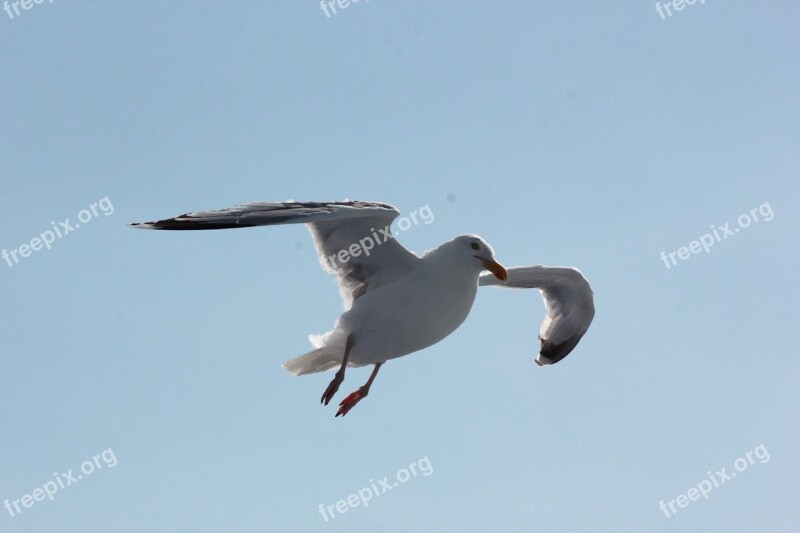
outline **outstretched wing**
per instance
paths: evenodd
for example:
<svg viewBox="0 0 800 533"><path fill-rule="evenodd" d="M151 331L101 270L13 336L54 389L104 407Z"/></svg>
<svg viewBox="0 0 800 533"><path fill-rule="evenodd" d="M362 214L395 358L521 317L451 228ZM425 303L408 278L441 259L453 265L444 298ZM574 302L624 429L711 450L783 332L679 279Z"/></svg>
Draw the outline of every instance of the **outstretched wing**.
<svg viewBox="0 0 800 533"><path fill-rule="evenodd" d="M419 258L396 242L390 228L391 223L400 214L395 207L382 203L358 201L326 202L303 202L288 201L277 203L249 203L222 210L189 213L172 218L130 225L135 228L169 230L207 230L304 223L310 229L322 268L337 276L345 309L349 309L353 301L367 292L406 276L417 265Z"/></svg>
<svg viewBox="0 0 800 533"><path fill-rule="evenodd" d="M592 288L579 269L568 267L550 267L538 265L534 266L508 268L508 279L505 283L488 273L480 275L479 284L510 288L539 288L542 295L547 313L540 327L539 338L541 342L541 351L535 362L540 366L556 363L564 358L572 351L589 328L595 313Z"/></svg>

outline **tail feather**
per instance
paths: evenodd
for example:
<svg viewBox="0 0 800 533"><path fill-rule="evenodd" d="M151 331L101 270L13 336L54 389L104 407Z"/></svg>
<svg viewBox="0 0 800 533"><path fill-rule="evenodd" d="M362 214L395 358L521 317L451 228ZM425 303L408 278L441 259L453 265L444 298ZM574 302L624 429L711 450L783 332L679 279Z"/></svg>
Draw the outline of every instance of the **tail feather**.
<svg viewBox="0 0 800 533"><path fill-rule="evenodd" d="M312 350L312 351L284 362L282 367L296 376L326 371L338 367L342 362L329 352L323 347Z"/></svg>

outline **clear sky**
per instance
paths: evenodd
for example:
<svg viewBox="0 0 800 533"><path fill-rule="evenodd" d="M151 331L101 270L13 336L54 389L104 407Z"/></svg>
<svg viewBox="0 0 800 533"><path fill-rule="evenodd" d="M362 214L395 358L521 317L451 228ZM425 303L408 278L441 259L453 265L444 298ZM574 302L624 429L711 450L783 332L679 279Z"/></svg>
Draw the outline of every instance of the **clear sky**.
<svg viewBox="0 0 800 533"><path fill-rule="evenodd" d="M0 13L0 247L11 255L0 260L0 400L3 406L0 466L1 531L528 532L796 531L799 514L797 289L800 64L797 2L704 0L659 14L652 2L531 2L362 0L327 16L315 0L262 2L48 0ZM310 349L306 335L329 330L342 308L334 281L320 270L307 230L299 226L206 232L145 232L125 224L251 201L291 200L361 199L391 203L407 214L428 205L435 219L402 232L400 242L419 253L461 233L477 233L493 245L502 264L577 265L594 286L597 314L589 333L567 359L544 370L533 365L543 308L538 292L481 289L471 316L455 334L429 349L386 364L366 399L342 420L318 401L332 375L291 376L279 364ZM367 380L369 368L350 370L335 402ZM700 246L705 234L714 237L707 254Z"/></svg>

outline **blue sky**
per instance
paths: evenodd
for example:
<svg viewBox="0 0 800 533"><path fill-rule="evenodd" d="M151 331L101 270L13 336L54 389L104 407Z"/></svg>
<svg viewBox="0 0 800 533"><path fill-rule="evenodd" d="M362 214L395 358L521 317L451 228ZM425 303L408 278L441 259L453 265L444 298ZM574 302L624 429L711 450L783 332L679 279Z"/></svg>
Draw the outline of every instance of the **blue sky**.
<svg viewBox="0 0 800 533"><path fill-rule="evenodd" d="M359 2L327 18L317 2L52 1L0 18L0 249L15 251L66 219L87 221L51 245L0 265L2 339L0 381L4 428L0 440L0 503L21 498L89 462L91 474L14 514L0 508L0 531L631 531L793 531L797 523L798 436L797 283L800 58L796 2L698 2L662 20L651 2ZM134 231L125 224L250 201L290 200L362 199L389 202L406 214L428 205L436 219L403 232L400 242L419 253L464 232L481 234L505 265L577 265L594 286L597 316L585 339L567 359L544 370L533 365L543 307L537 292L482 289L464 327L432 348L386 364L367 398L343 420L317 402L331 375L294 378L279 363L309 349L307 334L327 332L341 310L336 285L319 267L307 231L299 226L196 233ZM431 470L327 521L317 511L426 458ZM773 214L667 269L659 254L672 252L766 203ZM674 500L724 467L738 475L667 517L658 504ZM770 457L735 471L736 461L763 444ZM350 370L338 397L358 388L370 370Z"/></svg>

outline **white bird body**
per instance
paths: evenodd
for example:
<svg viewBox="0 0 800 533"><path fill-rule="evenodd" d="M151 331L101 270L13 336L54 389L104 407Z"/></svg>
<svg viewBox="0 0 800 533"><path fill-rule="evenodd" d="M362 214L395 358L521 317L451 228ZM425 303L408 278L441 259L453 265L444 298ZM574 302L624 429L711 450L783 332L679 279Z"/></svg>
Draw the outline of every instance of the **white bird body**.
<svg viewBox="0 0 800 533"><path fill-rule="evenodd" d="M347 337L352 334L355 341L348 361L348 366L362 366L392 359L421 350L439 342L459 327L467 317L475 300L481 267L459 269L458 254L452 253L453 240L425 254L407 276L368 292L354 301L352 308L342 314L332 331L322 336L311 336L312 342L319 348L309 353L314 357L303 356L285 363L284 368L297 375L318 372L334 368L340 364Z"/></svg>
<svg viewBox="0 0 800 533"><path fill-rule="evenodd" d="M316 349L283 363L284 368L296 376L340 368L320 400L327 405L343 380L346 367L374 364L375 368L367 383L342 401L337 416L344 415L367 394L379 368L385 362L426 348L444 339L462 324L471 310L479 284L513 288L540 288L548 313L540 329L541 352L535 362L541 366L557 363L572 351L587 330L594 316L593 292L580 271L567 267L518 267L507 270L494 259L494 250L477 235L462 235L419 257L402 247L391 234L390 225L400 212L389 204L355 201L331 202L286 202L279 203L251 203L217 211L190 213L173 218L131 225L139 228L173 230L202 230L303 223L310 229L322 268L336 276L345 309L329 333L309 337Z"/></svg>

